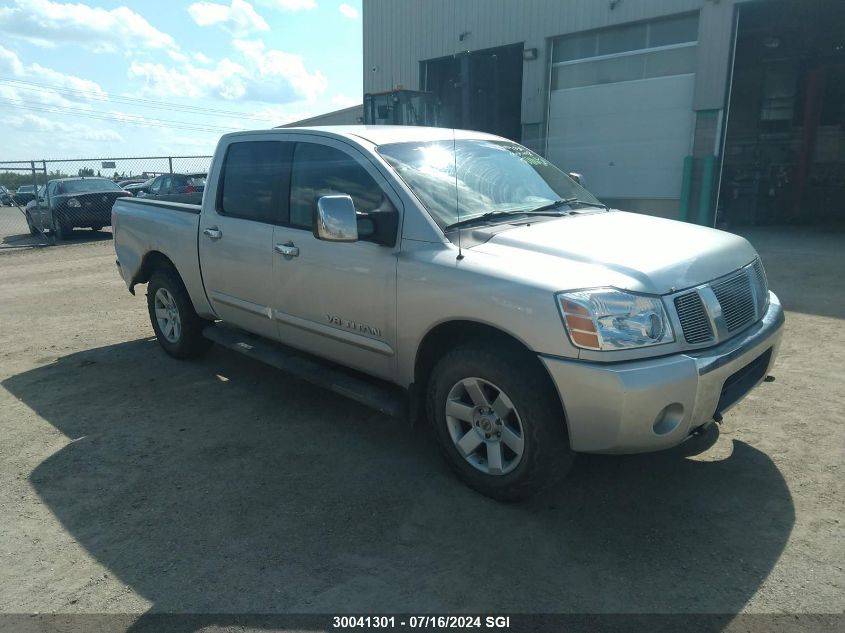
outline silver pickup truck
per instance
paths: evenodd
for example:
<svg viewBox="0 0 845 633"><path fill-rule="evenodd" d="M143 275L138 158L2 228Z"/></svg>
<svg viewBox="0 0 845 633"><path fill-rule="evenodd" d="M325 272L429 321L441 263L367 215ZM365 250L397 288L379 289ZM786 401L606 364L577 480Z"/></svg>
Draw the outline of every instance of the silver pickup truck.
<svg viewBox="0 0 845 633"><path fill-rule="evenodd" d="M113 207L114 242L119 270L130 290L145 282L151 324L164 351L177 359L200 355L214 341L391 414L429 422L449 464L467 485L494 498L512 500L526 497L569 467L576 452L627 453L671 448L716 421L766 377L777 355L785 315L776 296L770 292L759 255L743 237L707 228L607 208L575 180L520 144L482 133L431 128L378 126L271 130L228 134L219 141L200 206L121 197Z"/></svg>

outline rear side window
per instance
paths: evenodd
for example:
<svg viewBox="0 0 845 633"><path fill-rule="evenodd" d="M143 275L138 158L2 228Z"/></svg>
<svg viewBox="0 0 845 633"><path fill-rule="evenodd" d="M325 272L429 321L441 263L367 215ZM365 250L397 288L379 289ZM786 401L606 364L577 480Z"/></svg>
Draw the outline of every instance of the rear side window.
<svg viewBox="0 0 845 633"><path fill-rule="evenodd" d="M286 182L289 171L289 153L288 144L275 141L236 142L230 146L227 152L222 179L222 189L219 200L218 209L222 214L261 222L272 223L279 221L283 212L282 203L287 194Z"/></svg>
<svg viewBox="0 0 845 633"><path fill-rule="evenodd" d="M372 212L381 210L382 205L390 205L381 188L364 168L350 156L339 150L328 146L309 143L296 143L291 180L290 224L300 228L311 228L318 198L325 195L345 194L352 197L356 210L360 212Z"/></svg>

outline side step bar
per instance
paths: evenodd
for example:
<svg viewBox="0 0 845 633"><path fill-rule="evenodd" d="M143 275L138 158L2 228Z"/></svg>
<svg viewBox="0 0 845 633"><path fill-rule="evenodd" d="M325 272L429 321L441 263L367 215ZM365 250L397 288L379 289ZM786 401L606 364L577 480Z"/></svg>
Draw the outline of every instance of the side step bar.
<svg viewBox="0 0 845 633"><path fill-rule="evenodd" d="M283 345L223 324L217 323L204 329L203 333L204 337L220 345L294 375L299 378L343 396L390 416L403 418L408 416L408 402L407 397L401 388L357 373Z"/></svg>

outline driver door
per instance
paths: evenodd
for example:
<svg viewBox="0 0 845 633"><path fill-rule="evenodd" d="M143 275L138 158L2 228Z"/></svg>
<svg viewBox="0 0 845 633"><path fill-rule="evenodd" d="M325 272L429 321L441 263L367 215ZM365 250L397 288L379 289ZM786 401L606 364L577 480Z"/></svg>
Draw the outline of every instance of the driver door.
<svg viewBox="0 0 845 633"><path fill-rule="evenodd" d="M396 279L399 245L397 234L392 245L382 245L364 238L352 243L320 241L311 232L318 198L323 195L344 194L352 196L357 211L401 213L399 198L376 167L357 149L338 140L306 135L296 138L291 171L289 215L274 231L274 314L278 324L280 340L290 345L383 378L395 376L396 356Z"/></svg>

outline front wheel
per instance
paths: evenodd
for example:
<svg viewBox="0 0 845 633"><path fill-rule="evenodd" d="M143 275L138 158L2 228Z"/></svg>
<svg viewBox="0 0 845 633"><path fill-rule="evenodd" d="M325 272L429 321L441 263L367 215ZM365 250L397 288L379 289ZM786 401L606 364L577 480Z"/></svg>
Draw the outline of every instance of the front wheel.
<svg viewBox="0 0 845 633"><path fill-rule="evenodd" d="M39 233L33 223L30 213L26 211L25 215L26 221L30 235L35 236Z"/></svg>
<svg viewBox="0 0 845 633"><path fill-rule="evenodd" d="M210 323L197 315L187 292L181 279L172 268L164 268L154 272L148 283L147 295L148 309L152 325L159 343L166 352L175 358L182 359L199 356L210 347L211 342L202 336L202 331Z"/></svg>
<svg viewBox="0 0 845 633"><path fill-rule="evenodd" d="M531 496L546 484L553 474L563 475L571 466L574 456L569 446L562 412L553 387L534 358L522 350L493 351L482 345L466 345L448 353L436 364L429 381L427 402L429 419L433 423L438 442L450 466L466 484L485 495L504 501L517 501Z"/></svg>

